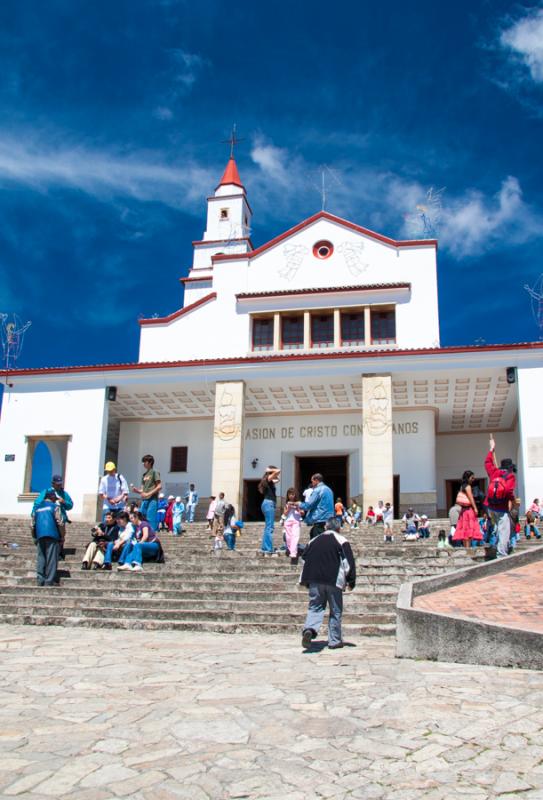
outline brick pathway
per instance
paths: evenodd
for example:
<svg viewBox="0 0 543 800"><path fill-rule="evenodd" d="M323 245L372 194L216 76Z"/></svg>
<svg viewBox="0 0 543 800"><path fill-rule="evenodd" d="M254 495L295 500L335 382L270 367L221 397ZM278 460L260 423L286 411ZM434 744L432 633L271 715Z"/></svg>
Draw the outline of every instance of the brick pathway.
<svg viewBox="0 0 543 800"><path fill-rule="evenodd" d="M483 578L414 599L414 607L448 615L468 617L490 623L497 623L522 629L543 633L543 560L529 565L496 575Z"/></svg>

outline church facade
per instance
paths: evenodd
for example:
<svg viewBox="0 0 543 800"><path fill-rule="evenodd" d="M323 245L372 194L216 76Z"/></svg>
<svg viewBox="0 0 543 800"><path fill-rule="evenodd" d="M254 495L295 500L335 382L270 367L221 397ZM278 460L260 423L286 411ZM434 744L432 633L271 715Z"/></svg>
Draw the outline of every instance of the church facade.
<svg viewBox="0 0 543 800"><path fill-rule="evenodd" d="M374 505L380 500L393 502L398 514L410 506L430 515L444 514L454 498L462 471L472 469L485 489L484 461L490 431L496 436L499 457L511 456L518 464L519 494L525 502L543 494L543 445L538 400L543 390L543 345L539 342L491 346L440 347L436 240L397 241L323 211L255 249L251 243L252 208L232 157L219 184L207 201L207 224L202 238L194 242L193 265L184 283L183 306L165 317L140 320L140 354L137 363L18 370L10 374L15 386L5 392L0 425L1 514L27 514L37 489L35 476L38 456L62 476L75 502L74 517L90 519L96 515L98 482L106 460L114 460L128 481L139 485L142 454L153 453L167 493L177 494L194 482L203 501L222 490L247 519L259 519L257 482L268 463L282 468L280 494L292 486L303 491L312 472L321 471L338 496Z"/></svg>

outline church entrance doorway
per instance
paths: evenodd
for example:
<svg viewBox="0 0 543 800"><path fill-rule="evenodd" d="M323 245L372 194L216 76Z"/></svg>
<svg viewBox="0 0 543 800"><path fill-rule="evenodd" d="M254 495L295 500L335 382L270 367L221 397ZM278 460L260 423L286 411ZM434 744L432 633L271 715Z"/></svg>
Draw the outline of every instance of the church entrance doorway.
<svg viewBox="0 0 543 800"><path fill-rule="evenodd" d="M243 491L243 498L242 519L248 522L263 521L263 515L261 510L262 496L258 490L258 484L260 479L255 480L244 480Z"/></svg>
<svg viewBox="0 0 543 800"><path fill-rule="evenodd" d="M295 473L295 484L300 496L304 489L309 486L311 476L316 473L321 473L324 479L324 483L332 489L335 498L341 497L345 505L350 501L348 478L349 455L325 456L296 456Z"/></svg>

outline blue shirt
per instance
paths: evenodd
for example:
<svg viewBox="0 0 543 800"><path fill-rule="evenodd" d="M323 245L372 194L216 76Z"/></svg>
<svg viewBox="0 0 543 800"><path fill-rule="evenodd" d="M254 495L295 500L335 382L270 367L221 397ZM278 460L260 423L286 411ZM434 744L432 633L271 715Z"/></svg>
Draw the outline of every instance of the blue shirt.
<svg viewBox="0 0 543 800"><path fill-rule="evenodd" d="M303 502L299 505L306 513L304 519L307 525L312 525L322 522L326 522L329 518L335 516L333 493L331 489L323 483L319 483L314 489L307 502Z"/></svg>

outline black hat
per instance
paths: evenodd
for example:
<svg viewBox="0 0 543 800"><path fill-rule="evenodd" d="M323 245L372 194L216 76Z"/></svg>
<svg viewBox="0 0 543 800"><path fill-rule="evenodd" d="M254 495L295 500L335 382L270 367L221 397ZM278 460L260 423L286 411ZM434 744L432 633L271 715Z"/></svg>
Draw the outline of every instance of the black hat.
<svg viewBox="0 0 543 800"><path fill-rule="evenodd" d="M516 471L516 467L512 459L510 458L505 458L501 460L500 465L501 469L509 471Z"/></svg>

